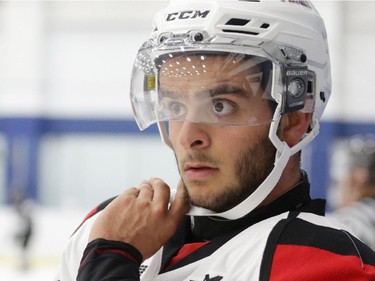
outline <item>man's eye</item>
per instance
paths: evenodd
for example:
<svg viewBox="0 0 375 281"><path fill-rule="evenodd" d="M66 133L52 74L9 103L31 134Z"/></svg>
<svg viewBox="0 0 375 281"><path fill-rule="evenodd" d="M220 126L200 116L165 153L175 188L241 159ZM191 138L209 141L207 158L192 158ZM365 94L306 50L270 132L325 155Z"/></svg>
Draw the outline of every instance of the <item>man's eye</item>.
<svg viewBox="0 0 375 281"><path fill-rule="evenodd" d="M186 106L183 104L178 102L174 102L169 104L168 103L167 109L168 107L169 116L173 118L178 118L182 116L186 115L187 111Z"/></svg>
<svg viewBox="0 0 375 281"><path fill-rule="evenodd" d="M223 100L218 100L213 103L213 110L215 114L221 116L225 116L230 114L235 111L236 107L231 103L227 101Z"/></svg>

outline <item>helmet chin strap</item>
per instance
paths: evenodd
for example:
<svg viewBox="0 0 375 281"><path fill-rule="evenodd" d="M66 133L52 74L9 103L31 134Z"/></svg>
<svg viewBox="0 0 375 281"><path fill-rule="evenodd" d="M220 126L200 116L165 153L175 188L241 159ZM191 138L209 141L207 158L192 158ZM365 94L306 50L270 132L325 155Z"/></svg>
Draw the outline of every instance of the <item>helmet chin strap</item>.
<svg viewBox="0 0 375 281"><path fill-rule="evenodd" d="M277 136L277 131L280 120L280 109L278 106L274 114L274 120L271 124L269 132L269 138L276 148L274 167L268 176L258 188L242 202L231 209L220 213L215 212L211 210L196 206L192 206L187 215L193 216L212 216L224 218L230 220L238 219L248 214L261 204L274 188L280 179L283 171L288 162L289 158L312 140L319 132L319 124L316 120L311 131L298 143L292 147L290 147ZM168 146L172 147L169 139L167 136L167 131L164 123L159 122L158 125L162 139ZM175 194L175 190L172 190L171 198L173 199Z"/></svg>

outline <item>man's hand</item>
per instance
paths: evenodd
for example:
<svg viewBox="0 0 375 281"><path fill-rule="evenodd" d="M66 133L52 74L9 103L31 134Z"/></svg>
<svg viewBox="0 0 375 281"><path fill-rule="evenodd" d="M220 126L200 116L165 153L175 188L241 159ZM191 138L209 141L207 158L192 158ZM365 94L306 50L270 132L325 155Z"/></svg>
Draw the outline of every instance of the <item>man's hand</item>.
<svg viewBox="0 0 375 281"><path fill-rule="evenodd" d="M149 258L159 250L175 232L177 228L184 216L190 210L190 205L187 199L187 194L182 182L179 183L175 199L169 207L170 190L166 183L160 179L154 178L150 180L142 182L138 188L132 188L127 190L110 203L99 216L92 227L89 238L89 242L94 240L100 238L128 243L139 250L145 260Z"/></svg>

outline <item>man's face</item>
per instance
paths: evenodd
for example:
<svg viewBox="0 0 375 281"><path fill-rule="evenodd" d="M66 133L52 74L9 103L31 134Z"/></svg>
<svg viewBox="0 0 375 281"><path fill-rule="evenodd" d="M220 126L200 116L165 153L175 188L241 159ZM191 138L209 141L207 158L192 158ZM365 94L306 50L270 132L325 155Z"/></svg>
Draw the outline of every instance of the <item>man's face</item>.
<svg viewBox="0 0 375 281"><path fill-rule="evenodd" d="M228 58L221 56L209 56L204 58L197 56L192 56L188 59L174 58L170 59L161 70L160 81L161 103L167 108L170 115L169 128L169 135L175 154L182 179L186 187L192 204L219 212L230 209L248 197L263 181L273 168L275 149L268 137L269 122L272 116L268 101L260 87L259 79L254 79L259 73L259 68L253 67L249 70L243 70L242 66L251 64L251 59L228 62ZM195 75L172 75L168 69L175 69L175 67L186 72L196 70ZM243 125L250 120L258 120L258 126Z"/></svg>

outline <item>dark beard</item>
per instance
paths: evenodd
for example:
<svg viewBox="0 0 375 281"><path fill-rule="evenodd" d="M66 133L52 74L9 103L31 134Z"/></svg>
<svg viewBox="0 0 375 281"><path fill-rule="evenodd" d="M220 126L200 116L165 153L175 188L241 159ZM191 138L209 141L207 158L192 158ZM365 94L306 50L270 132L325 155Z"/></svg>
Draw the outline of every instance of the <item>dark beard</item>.
<svg viewBox="0 0 375 281"><path fill-rule="evenodd" d="M210 200L196 200L198 201L191 200L191 203L196 206L206 208L218 213L226 211L234 207L243 201L255 191L271 172L274 166L274 162L276 153L276 149L266 135L250 147L245 148L243 152L241 153L237 162L236 163L236 173L238 181L232 184L232 186L227 186L222 193L216 195L211 197ZM209 159L203 155L193 158L204 161Z"/></svg>
<svg viewBox="0 0 375 281"><path fill-rule="evenodd" d="M274 166L275 157L276 153L276 149L267 136L255 142L253 147L249 148L242 154L236 164L236 173L238 177L238 182L235 186L229 187L225 190L232 190L232 192L224 195L225 201L221 207L221 208L213 211L220 212L228 210L239 204L251 195L263 182L271 172Z"/></svg>

